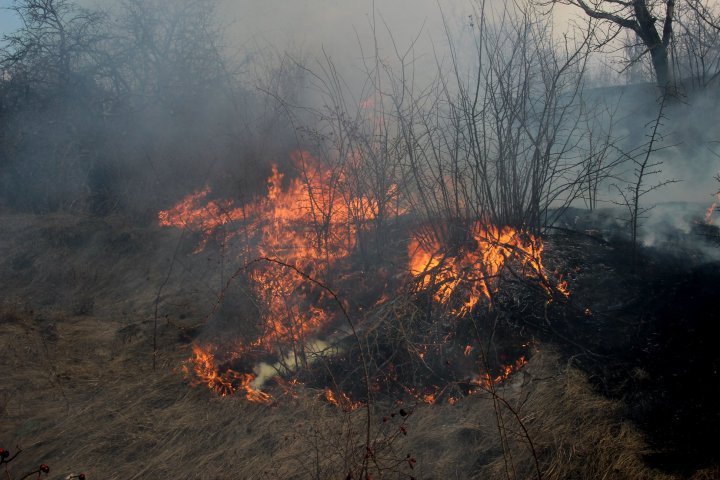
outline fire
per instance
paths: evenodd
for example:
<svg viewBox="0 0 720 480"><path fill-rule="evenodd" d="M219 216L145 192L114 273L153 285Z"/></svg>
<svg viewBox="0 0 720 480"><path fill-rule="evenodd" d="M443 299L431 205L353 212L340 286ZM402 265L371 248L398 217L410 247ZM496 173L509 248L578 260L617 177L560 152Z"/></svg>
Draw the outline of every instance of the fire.
<svg viewBox="0 0 720 480"><path fill-rule="evenodd" d="M192 366L192 377L190 377L190 367L186 364L184 370L187 376L189 376L195 384L203 384L221 396L229 396L242 391L245 395L246 399L254 403L268 404L273 400L270 395L254 388L251 384L255 379L255 375L251 373L244 373L228 368L221 372L216 363L215 355L212 351L212 347L204 347L198 344L193 344L193 356L188 363Z"/></svg>
<svg viewBox="0 0 720 480"><path fill-rule="evenodd" d="M377 202L363 196L345 195L346 180L342 172L320 167L320 162L307 152L301 151L292 154L292 158L301 175L291 181L286 189L282 188L284 176L275 166L268 182L268 195L260 205L260 218L268 221L262 226L262 238L258 246L262 254L294 262L301 267L312 266L320 269L350 254L355 246L358 231L377 215Z"/></svg>
<svg viewBox="0 0 720 480"><path fill-rule="evenodd" d="M274 258L320 279L326 278L331 267L346 260L356 248L358 236L379 214L380 208L378 200L361 194L354 194L342 168L323 163L306 151L297 151L290 155L298 174L290 180L275 165L267 182L267 195L239 207L229 200L207 200L212 190L208 187L190 194L173 207L158 213L159 226L183 228L202 234L202 239L194 253L204 251L211 237L220 235L224 246L235 237L245 242L245 262L254 257ZM331 322L334 316L330 310L327 295L308 280L289 268L267 263L257 263L248 271L247 278L261 310L260 335L249 345L288 360L283 363L294 367L306 365L305 347L311 338ZM249 386L255 375L228 370L219 373L212 350L195 345L190 363L196 380L221 395L229 395L242 390L250 401L266 402L266 394ZM398 197L397 186L391 186L385 199ZM358 163L357 154L351 153L346 160L348 164Z"/></svg>
<svg viewBox="0 0 720 480"><path fill-rule="evenodd" d="M302 174L283 188L284 175L275 166L268 181L268 196L251 209L257 213L261 234L257 244L257 253L261 256L276 258L321 278L328 272L330 267L346 259L355 250L358 232L377 215L377 203L366 197L345 195L341 187L346 183L342 173L319 167L319 161L306 152L295 152L291 157ZM266 308L263 342L270 345L300 343L329 323L333 317L318 306L324 300L306 280L285 269L272 265L260 265L251 272L250 278L256 294Z"/></svg>
<svg viewBox="0 0 720 480"><path fill-rule="evenodd" d="M460 247L456 252L449 252L435 237L429 240L414 236L409 243L409 269L412 276L417 280L421 289L435 288L434 298L436 302L446 305L459 300L460 306L453 309L453 313L460 315L468 313L484 298L490 300L496 291L497 279L507 260L512 259L522 266L526 275L536 276L549 294L549 281L542 262L543 242L529 233L523 233L510 227L501 228L476 222L471 229L472 245ZM559 283L556 289L568 296L566 283Z"/></svg>
<svg viewBox="0 0 720 480"><path fill-rule="evenodd" d="M556 287L557 291L567 298L568 297L570 296L570 290L569 292L568 282L565 280L560 280L556 285Z"/></svg>
<svg viewBox="0 0 720 480"><path fill-rule="evenodd" d="M325 399L331 404L340 407L343 411L348 412L356 410L364 405L362 402L355 402L350 399L344 392L338 390L337 396L330 387L325 387L323 394Z"/></svg>
<svg viewBox="0 0 720 480"><path fill-rule="evenodd" d="M420 390L405 386L402 389L410 396L414 398L418 401L429 405L436 404L438 400L445 390L443 389L436 385L437 386L432 387L432 391L425 389Z"/></svg>
<svg viewBox="0 0 720 480"><path fill-rule="evenodd" d="M718 206L718 202L720 202L720 192L719 192L715 195L715 199L708 209L706 210L705 217L705 223L709 225L713 225L713 221L712 217Z"/></svg>
<svg viewBox="0 0 720 480"><path fill-rule="evenodd" d="M215 231L227 224L243 218L243 209L233 207L232 201L209 201L204 204L202 203L211 192L208 186L187 196L172 208L158 212L159 226L186 228L194 232L203 233L203 239L194 252L198 253L204 249L209 238Z"/></svg>
<svg viewBox="0 0 720 480"><path fill-rule="evenodd" d="M525 357L522 356L512 364L505 365L502 372L493 378L488 371L471 382L484 390L490 390L506 380L513 374L522 368L528 363Z"/></svg>
<svg viewBox="0 0 720 480"><path fill-rule="evenodd" d="M358 233L378 216L380 207L377 200L361 194L353 194L343 169L325 166L316 158L306 151L295 151L290 156L299 175L284 188L285 174L273 165L266 196L248 204L238 207L230 200L206 200L212 189L206 187L187 196L171 208L158 213L159 226L185 228L205 235L196 252L204 250L208 237L216 234L219 229L234 222L245 221L253 231L257 226L262 234L257 246L261 253L289 260L298 260L304 263L324 263L336 261L349 255L355 247ZM398 196L397 186L392 185L386 194L389 199ZM349 154L348 163L353 161L353 154ZM231 231L227 235L232 236L239 232Z"/></svg>
<svg viewBox="0 0 720 480"><path fill-rule="evenodd" d="M338 315L333 299L300 271L323 283L336 279L352 268L351 256L357 251L361 236L382 213L380 200L359 192L347 176L346 171L362 168L362 156L357 152L350 152L342 162L320 160L304 150L290 155L296 172L291 178L274 166L268 179L266 193L242 205L236 205L233 201L212 199L210 187L193 192L171 208L158 213L159 226L187 229L202 235L196 253L205 250L210 238L220 238L224 251L238 241L242 246L239 261L247 267L242 271L260 313L255 336L232 346L228 353L214 345L195 344L183 369L193 385L203 385L222 396L238 394L255 403L271 403L274 397L262 390L265 381L281 372L290 377L301 368L306 368L312 360L314 346ZM512 228L486 225L478 221L470 229L469 242L454 249L448 248L437 238L416 232L410 238L408 267L417 287L431 292L435 301L459 316L467 315L483 300L491 301L498 288L498 277L509 264L519 268L522 275L536 278L549 295L553 292L542 262L543 242L533 235ZM351 412L363 404L351 400L345 393L326 388L323 395L328 402ZM494 378L487 375L476 380L476 385L486 388L501 382L526 362L522 358ZM391 185L381 201L395 205L394 216L403 214L397 185ZM444 390L437 386L434 392L412 390L416 400L431 404L436 403ZM555 290L567 296L567 282L556 282ZM383 292L375 305L391 300L387 292ZM258 258L273 259L281 263L251 261ZM468 345L463 354L470 357L473 348ZM427 352L422 350L417 353L423 360ZM252 368L240 368L241 361Z"/></svg>

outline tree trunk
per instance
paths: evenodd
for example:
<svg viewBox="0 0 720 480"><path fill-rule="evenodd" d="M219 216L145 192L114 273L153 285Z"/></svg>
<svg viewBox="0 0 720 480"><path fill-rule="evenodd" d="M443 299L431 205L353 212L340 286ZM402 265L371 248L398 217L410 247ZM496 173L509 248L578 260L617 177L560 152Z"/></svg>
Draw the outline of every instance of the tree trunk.
<svg viewBox="0 0 720 480"><path fill-rule="evenodd" d="M664 45L660 44L650 49L652 63L656 76L658 86L663 89L670 87L671 79L671 75L668 57L668 50Z"/></svg>
<svg viewBox="0 0 720 480"><path fill-rule="evenodd" d="M655 72L658 86L665 91L670 87L671 79L671 74L668 57L668 47L672 30L672 26L674 11L674 0L669 0L666 5L666 16L661 37L656 27L657 20L650 11L645 0L638 0L633 3L637 25L636 32L650 52L653 68Z"/></svg>

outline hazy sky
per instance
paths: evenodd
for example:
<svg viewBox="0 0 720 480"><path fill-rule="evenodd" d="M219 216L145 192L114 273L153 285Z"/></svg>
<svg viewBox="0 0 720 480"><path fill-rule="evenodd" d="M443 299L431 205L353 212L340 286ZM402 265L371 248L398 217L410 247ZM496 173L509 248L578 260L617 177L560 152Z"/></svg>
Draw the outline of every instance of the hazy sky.
<svg viewBox="0 0 720 480"><path fill-rule="evenodd" d="M465 28L469 33L470 23L468 16L473 10L474 0L220 0L220 7L223 19L231 24L230 35L241 45L248 41L272 44L282 49L289 47L316 51L321 44L327 49L351 54L357 52L357 33L362 42L370 42L370 25L374 10L375 18L382 37L386 37L385 22L400 47L407 46L421 31L420 44L416 50L425 51L431 39L437 46L445 40L441 10L454 34L462 34ZM567 25L568 7L560 7L557 13L560 20L557 25ZM501 6L506 0L488 0L488 5Z"/></svg>
<svg viewBox="0 0 720 480"><path fill-rule="evenodd" d="M343 49L356 46L355 29L365 40L369 35L369 24L375 4L376 19L381 28L384 19L400 44L407 44L422 28L425 38L430 36L437 41L443 38L440 8L444 11L451 26L455 29L470 25L467 16L471 11L472 0L218 0L221 19L229 27L228 35L241 46L247 42L271 44L281 49L286 47L312 49L322 45L329 49ZM16 29L19 23L13 12L4 9L12 5L12 0L0 0L0 36ZM82 5L109 4L104 0L75 0ZM503 0L489 0L490 4L502 4Z"/></svg>
<svg viewBox="0 0 720 480"><path fill-rule="evenodd" d="M439 8L436 0L341 0L221 0L221 6L224 17L235 22L235 34L248 38L253 36L281 44L290 41L308 46L322 44L329 47L347 43L356 44L354 28L364 35L369 34L369 25L375 2L375 13L378 23L385 21L400 42L408 41L421 29L424 24L429 33L438 33L441 25ZM469 12L467 0L443 0L443 8L456 22L461 12Z"/></svg>
<svg viewBox="0 0 720 480"><path fill-rule="evenodd" d="M0 35L6 34L11 32L15 30L19 26L19 22L14 13L6 10L12 4L12 0L0 0Z"/></svg>

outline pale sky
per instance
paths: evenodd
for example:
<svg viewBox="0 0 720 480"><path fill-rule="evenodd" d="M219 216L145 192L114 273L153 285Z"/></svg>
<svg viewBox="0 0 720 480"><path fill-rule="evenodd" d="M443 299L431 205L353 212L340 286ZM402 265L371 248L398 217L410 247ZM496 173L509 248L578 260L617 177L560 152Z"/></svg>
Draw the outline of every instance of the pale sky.
<svg viewBox="0 0 720 480"><path fill-rule="evenodd" d="M451 26L457 29L469 24L467 16L471 11L472 0L223 0L218 0L221 21L229 25L228 35L240 45L250 42L269 43L281 49L289 46L311 49L322 45L329 49L335 48L344 50L357 45L354 31L358 30L361 36L369 36L369 24L374 4L378 25L382 28L383 18L400 44L408 44L421 29L436 41L441 40L443 35L440 14L440 7L444 11ZM0 35L10 33L20 24L14 14L6 9L12 5L12 0L0 0ZM87 5L108 3L104 0L75 0L79 4ZM487 3L501 4L504 0L491 0Z"/></svg>
<svg viewBox="0 0 720 480"><path fill-rule="evenodd" d="M6 10L6 9L12 5L12 0L0 0L0 36L7 34L13 31L18 28L19 22L14 13Z"/></svg>
<svg viewBox="0 0 720 480"><path fill-rule="evenodd" d="M441 8L452 31L456 34L470 28L469 14L473 12L473 0L219 0L223 19L230 24L229 34L240 46L249 41L273 44L282 50L288 47L315 50L322 46L328 50L352 53L357 51L356 31L363 42L370 41L370 22L374 8L376 22L382 36L386 36L384 21L400 47L406 46L423 30L417 51L428 51L430 39L437 45L445 40L442 22ZM557 8L558 25L561 29L568 24L568 7ZM489 0L487 5L501 6L506 0Z"/></svg>
<svg viewBox="0 0 720 480"><path fill-rule="evenodd" d="M387 46L387 35L383 21L387 24L399 47L404 49L422 31L414 52L430 56L433 44L440 52L445 51L446 40L442 25L441 8L456 40L470 34L470 20L467 16L473 11L472 6L482 0L218 0L220 22L225 26L230 53L242 55L260 48L272 47L280 52L288 50L295 54L318 56L322 46L339 64L358 65L360 57L357 35L365 49L372 45L370 27L374 4L376 22L383 45ZM557 6L555 10L555 33L566 30L573 16L584 17L577 7ZM0 0L0 36L16 29L20 25L14 14L6 9L12 4L12 0ZM111 0L71 0L83 5L91 6L98 4L106 6L116 4ZM487 0L488 5L499 8L506 0Z"/></svg>
<svg viewBox="0 0 720 480"><path fill-rule="evenodd" d="M221 0L224 17L235 22L235 34L247 37L257 36L273 42L284 43L288 40L305 45L320 44L331 47L346 43L356 44L354 28L363 34L369 33L369 24L375 2L375 12L378 25L384 19L399 42L408 41L425 25L429 33L440 33L441 22L437 0L341 0ZM460 20L459 16L470 11L467 0L444 0L442 8L456 21Z"/></svg>

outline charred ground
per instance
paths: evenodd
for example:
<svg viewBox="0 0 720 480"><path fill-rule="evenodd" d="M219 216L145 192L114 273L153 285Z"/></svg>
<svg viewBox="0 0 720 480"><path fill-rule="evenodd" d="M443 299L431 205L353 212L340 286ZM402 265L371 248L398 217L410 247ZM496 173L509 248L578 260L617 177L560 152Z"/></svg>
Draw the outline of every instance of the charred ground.
<svg viewBox="0 0 720 480"><path fill-rule="evenodd" d="M718 394L718 353L713 340L719 332L714 316L715 287L720 279L720 262L698 260L697 252L681 241L671 249L645 249L636 266L632 264L629 245L619 240L612 244L584 239L582 253L572 247L579 242L560 235L554 238L562 244L561 251L569 253L570 269L590 270L576 277L572 306L561 313L554 326L562 335L556 344L587 374L597 391L611 398L622 399L626 405L626 415L643 429L654 452L646 457L649 463L674 472L686 473L694 468L717 464L718 458L711 439L720 426L715 399ZM693 231L688 235L693 242L699 232ZM711 244L713 236L704 240Z"/></svg>

